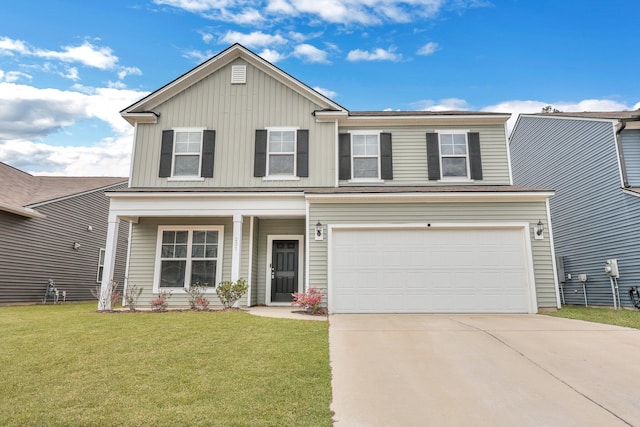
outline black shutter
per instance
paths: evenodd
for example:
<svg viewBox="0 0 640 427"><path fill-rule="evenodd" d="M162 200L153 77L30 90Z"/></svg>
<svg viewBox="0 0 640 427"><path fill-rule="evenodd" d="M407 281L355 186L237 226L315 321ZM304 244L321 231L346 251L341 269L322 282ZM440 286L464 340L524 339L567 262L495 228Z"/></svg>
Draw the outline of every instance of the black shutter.
<svg viewBox="0 0 640 427"><path fill-rule="evenodd" d="M266 176L266 166L267 144L267 130L256 130L255 143L254 168L254 177L262 177Z"/></svg>
<svg viewBox="0 0 640 427"><path fill-rule="evenodd" d="M471 179L478 180L482 180L483 178L481 157L480 146L480 138L478 132L470 132L467 134L468 138L468 142L470 162L470 175Z"/></svg>
<svg viewBox="0 0 640 427"><path fill-rule="evenodd" d="M351 179L351 154L350 149L351 141L350 134L346 133L347 134L339 134L339 180L347 180Z"/></svg>
<svg viewBox="0 0 640 427"><path fill-rule="evenodd" d="M440 180L440 159L439 148L438 133L426 133L427 153L428 180Z"/></svg>
<svg viewBox="0 0 640 427"><path fill-rule="evenodd" d="M201 177L213 177L214 162L215 144L215 138L216 134L215 130L204 130L203 135L203 144L201 166Z"/></svg>
<svg viewBox="0 0 640 427"><path fill-rule="evenodd" d="M309 175L308 169L309 145L309 130L302 129L297 131L297 163L296 167L297 171L297 176L302 177L308 177Z"/></svg>
<svg viewBox="0 0 640 427"><path fill-rule="evenodd" d="M161 149L159 171L159 177L171 177L172 160L173 154L173 150L174 130L163 130L162 133Z"/></svg>
<svg viewBox="0 0 640 427"><path fill-rule="evenodd" d="M380 149L381 157L380 161L381 167L381 179L386 180L393 180L392 150L392 138L391 133L380 133Z"/></svg>

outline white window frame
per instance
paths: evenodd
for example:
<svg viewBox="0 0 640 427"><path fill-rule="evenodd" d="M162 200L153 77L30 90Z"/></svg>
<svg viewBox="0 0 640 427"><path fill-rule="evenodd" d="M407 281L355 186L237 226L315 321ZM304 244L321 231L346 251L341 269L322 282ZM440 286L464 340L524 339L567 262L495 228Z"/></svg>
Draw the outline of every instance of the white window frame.
<svg viewBox="0 0 640 427"><path fill-rule="evenodd" d="M173 128L174 137L173 142L172 161L171 180L204 180L201 176L203 141L205 127L189 127L187 128ZM179 156L184 156L188 155L192 156L196 154L195 152L185 153L177 153L176 148L176 144L178 133L189 133L187 132L200 133L200 150L198 153L198 170L196 174L190 175L176 175L175 172L176 158Z"/></svg>
<svg viewBox="0 0 640 427"><path fill-rule="evenodd" d="M153 293L157 293L161 290L180 291L186 292L190 283L191 272L193 231L218 231L218 255L216 259L216 274L215 283L207 288L206 293L215 293L215 287L222 279L223 254L224 246L224 226L218 225L187 226L179 225L174 226L168 225L163 225L158 227L153 288ZM162 236L164 231L188 231L186 264L185 271L185 286L172 288L168 287L160 287L162 252Z"/></svg>
<svg viewBox="0 0 640 427"><path fill-rule="evenodd" d="M300 178L297 175L297 131L300 129L296 127L267 127L266 156L266 163L265 180L282 179L296 180ZM293 152L278 152L273 154L274 156L281 155L293 155L293 170L291 174L274 174L270 173L270 159L272 154L269 149L271 132L293 132Z"/></svg>
<svg viewBox="0 0 640 427"><path fill-rule="evenodd" d="M100 248L99 251L98 266L97 271L96 280L97 284L102 282L102 274L104 270L104 261L106 250L105 248Z"/></svg>
<svg viewBox="0 0 640 427"><path fill-rule="evenodd" d="M384 182L381 178L381 155L380 136L382 132L381 130L360 130L358 131L350 131L350 147L351 177L350 182ZM375 135L377 139L377 155L354 155L354 151L353 147L354 141L354 136L359 136L361 135L370 136ZM359 158L377 158L377 177L356 177L355 174L354 161L356 157Z"/></svg>
<svg viewBox="0 0 640 427"><path fill-rule="evenodd" d="M470 166L469 143L468 136L469 130L451 129L446 129L444 130L434 130L438 135L438 148L439 152L440 174L440 180L445 181L471 181L470 174ZM452 154L443 155L442 150L442 135L453 135L456 134L463 134L465 138L466 155ZM451 158L459 158L464 157L466 161L466 176L451 176L445 177L444 174L442 161L444 157Z"/></svg>

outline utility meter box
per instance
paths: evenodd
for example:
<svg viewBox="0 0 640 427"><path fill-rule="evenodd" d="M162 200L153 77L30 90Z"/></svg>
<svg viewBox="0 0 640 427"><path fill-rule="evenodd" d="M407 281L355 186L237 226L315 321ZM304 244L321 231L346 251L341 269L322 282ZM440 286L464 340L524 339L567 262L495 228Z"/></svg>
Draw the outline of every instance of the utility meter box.
<svg viewBox="0 0 640 427"><path fill-rule="evenodd" d="M610 277L615 278L619 278L619 271L618 266L617 259L607 259L605 263L605 268L604 270Z"/></svg>

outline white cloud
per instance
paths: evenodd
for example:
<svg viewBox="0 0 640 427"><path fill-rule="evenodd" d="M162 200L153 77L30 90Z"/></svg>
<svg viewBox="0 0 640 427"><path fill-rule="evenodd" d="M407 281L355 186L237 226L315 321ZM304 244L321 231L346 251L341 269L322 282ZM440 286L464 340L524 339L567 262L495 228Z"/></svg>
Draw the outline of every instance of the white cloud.
<svg viewBox="0 0 640 427"><path fill-rule="evenodd" d="M267 61L273 64L274 64L287 57L277 51L270 49L263 49L258 55Z"/></svg>
<svg viewBox="0 0 640 427"><path fill-rule="evenodd" d="M246 47L253 48L264 47L276 45L282 45L287 43L287 40L282 36L278 34L273 35L264 33L260 31L257 31L247 34L229 30L220 39L220 41L230 44L239 43Z"/></svg>
<svg viewBox="0 0 640 427"><path fill-rule="evenodd" d="M112 49L108 47L101 47L95 46L86 41L81 46L64 46L61 51L57 51L37 49L30 51L29 54L38 57L48 59L56 59L65 62L77 62L93 68L104 69L112 69L118 61L118 57L114 55Z"/></svg>
<svg viewBox="0 0 640 427"><path fill-rule="evenodd" d="M10 71L5 73L3 70L0 70L0 82L5 82L12 83L17 82L20 78L24 79L31 80L32 76L26 73L21 72L17 71Z"/></svg>
<svg viewBox="0 0 640 427"><path fill-rule="evenodd" d="M371 52L359 49L356 49L349 52L347 56L347 60L355 62L356 61L400 61L403 55L394 53L395 49L394 48L390 48L387 50L380 48L378 48Z"/></svg>
<svg viewBox="0 0 640 427"><path fill-rule="evenodd" d="M439 50L439 47L438 43L434 42L428 42L417 51L418 56L419 55L430 55L434 53L438 50Z"/></svg>
<svg viewBox="0 0 640 427"><path fill-rule="evenodd" d="M183 57L192 60L197 63L201 63L207 60L213 56L214 54L212 51L208 50L204 52L199 51L195 50L190 50L183 53Z"/></svg>
<svg viewBox="0 0 640 427"><path fill-rule="evenodd" d="M329 63L327 56L327 52L319 49L312 45L308 44L301 44L296 46L293 53L294 56L301 59L306 62L317 63Z"/></svg>
<svg viewBox="0 0 640 427"><path fill-rule="evenodd" d="M331 99L335 98L338 95L337 92L336 92L332 90L320 87L313 87L314 90Z"/></svg>
<svg viewBox="0 0 640 427"><path fill-rule="evenodd" d="M481 111L500 112L511 113L512 115L507 124L510 133L516 121L519 114L536 113L540 113L544 107L551 106L563 112L608 111L621 111L635 109L637 108L616 101L604 99L588 99L575 102L568 102L564 101L556 102L549 102L533 100L514 100L506 101L493 105L482 108ZM637 106L640 106L638 102Z"/></svg>
<svg viewBox="0 0 640 427"><path fill-rule="evenodd" d="M212 34L208 33L202 33L201 36L204 43L206 44L210 43L213 39L214 37Z"/></svg>
<svg viewBox="0 0 640 427"><path fill-rule="evenodd" d="M20 54L25 55L23 54L28 54L29 50L24 42L19 40L14 40L7 37L2 37L0 40L0 54L9 55L13 55L14 52Z"/></svg>
<svg viewBox="0 0 640 427"><path fill-rule="evenodd" d="M72 67L68 68L66 73L62 73L63 77L67 78L73 81L77 81L80 77L79 76L78 69L75 67Z"/></svg>
<svg viewBox="0 0 640 427"><path fill-rule="evenodd" d="M122 80L123 79L128 75L142 75L142 71L137 67L120 67L120 71L118 73L118 78Z"/></svg>
<svg viewBox="0 0 640 427"><path fill-rule="evenodd" d="M461 111L470 110L471 108L467 101L457 98L446 98L438 101L430 100L423 100L410 104L415 108L419 110L432 111Z"/></svg>

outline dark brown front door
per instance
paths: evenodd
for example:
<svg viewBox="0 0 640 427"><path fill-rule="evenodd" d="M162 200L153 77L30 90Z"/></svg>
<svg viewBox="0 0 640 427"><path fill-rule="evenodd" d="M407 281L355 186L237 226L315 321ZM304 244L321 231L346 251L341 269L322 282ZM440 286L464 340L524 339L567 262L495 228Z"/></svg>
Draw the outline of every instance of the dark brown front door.
<svg viewBox="0 0 640 427"><path fill-rule="evenodd" d="M298 240L275 240L272 247L271 282L271 302L292 302L292 293L297 292L298 280Z"/></svg>

